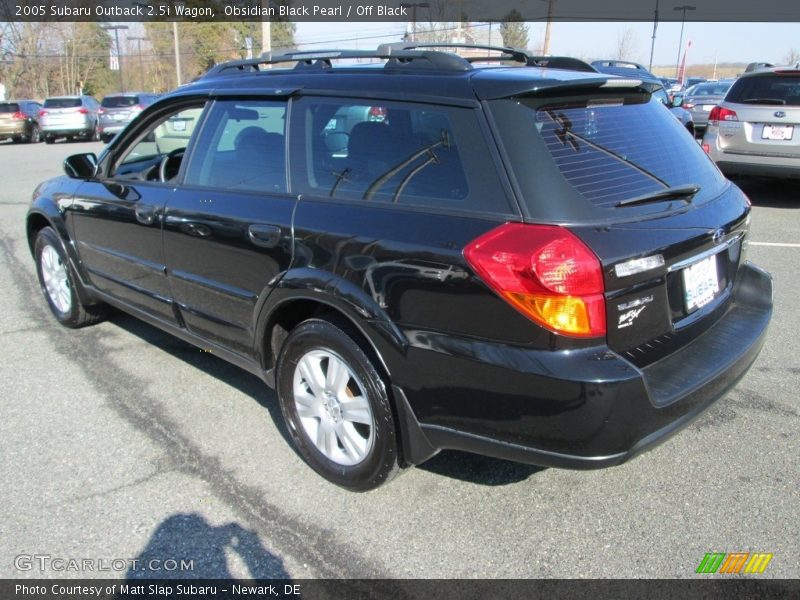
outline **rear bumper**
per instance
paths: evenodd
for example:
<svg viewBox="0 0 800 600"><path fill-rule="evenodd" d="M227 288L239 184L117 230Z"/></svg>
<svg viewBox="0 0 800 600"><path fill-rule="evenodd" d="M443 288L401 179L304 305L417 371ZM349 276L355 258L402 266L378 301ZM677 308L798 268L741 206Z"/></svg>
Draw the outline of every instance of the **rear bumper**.
<svg viewBox="0 0 800 600"><path fill-rule="evenodd" d="M0 125L0 140L17 136L22 136L27 134L28 127L27 122L21 121L17 123L4 125Z"/></svg>
<svg viewBox="0 0 800 600"><path fill-rule="evenodd" d="M708 145L710 158L714 161L723 173L727 175L742 175L763 176L781 178L800 178L800 157L790 156L777 152L770 154L762 154L762 149L755 149L751 152L739 152L727 151L721 147L719 128L715 126L709 126L706 131L702 142Z"/></svg>
<svg viewBox="0 0 800 600"><path fill-rule="evenodd" d="M72 135L87 134L93 132L93 125L90 123L78 123L74 124L44 125L41 126L42 134L54 136Z"/></svg>
<svg viewBox="0 0 800 600"><path fill-rule="evenodd" d="M101 121L98 127L98 131L102 134L114 135L118 133L124 129L127 125L127 123L123 123L115 122L106 124Z"/></svg>
<svg viewBox="0 0 800 600"><path fill-rule="evenodd" d="M667 439L694 420L722 396L746 373L763 346L772 311L772 280L767 273L747 263L740 267L731 304L723 318L680 350L641 370L608 349L571 352L535 351L428 334L412 334L408 357L417 376L412 384L399 385L404 396L403 403L412 411L420 430L409 437L423 448L458 449L543 466L586 469L617 465ZM405 454L424 459L432 453L409 448ZM457 382L443 387L442 381Z"/></svg>

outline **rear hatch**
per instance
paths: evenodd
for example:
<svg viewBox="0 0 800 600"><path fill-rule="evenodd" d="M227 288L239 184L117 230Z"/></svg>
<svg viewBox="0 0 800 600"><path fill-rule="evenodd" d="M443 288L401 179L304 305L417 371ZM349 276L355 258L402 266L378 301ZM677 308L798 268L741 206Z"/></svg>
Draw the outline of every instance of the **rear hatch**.
<svg viewBox="0 0 800 600"><path fill-rule="evenodd" d="M599 259L604 276L607 344L642 367L671 353L720 318L728 306L741 257L749 207L746 197L723 177L693 139L664 106L644 90L631 88L586 90L576 88L512 99L493 100L490 105L522 199L526 221L563 225L577 235Z"/></svg>
<svg viewBox="0 0 800 600"><path fill-rule="evenodd" d="M762 72L741 78L734 83L721 105L722 114L718 115L720 149L725 152L791 158L800 157L800 70L779 70Z"/></svg>
<svg viewBox="0 0 800 600"><path fill-rule="evenodd" d="M85 122L88 110L82 107L82 103L80 98L74 98L67 97L63 98L46 98L43 108L40 112L41 121L44 126L73 125L79 125Z"/></svg>
<svg viewBox="0 0 800 600"><path fill-rule="evenodd" d="M131 120L143 110L143 106L138 95L120 95L118 96L107 96L102 100L99 112L100 117L104 124L115 124L113 123L125 124Z"/></svg>
<svg viewBox="0 0 800 600"><path fill-rule="evenodd" d="M0 132L3 132L13 130L17 128L20 121L24 121L26 117L20 113L20 105L17 103L11 103L5 102L0 104Z"/></svg>

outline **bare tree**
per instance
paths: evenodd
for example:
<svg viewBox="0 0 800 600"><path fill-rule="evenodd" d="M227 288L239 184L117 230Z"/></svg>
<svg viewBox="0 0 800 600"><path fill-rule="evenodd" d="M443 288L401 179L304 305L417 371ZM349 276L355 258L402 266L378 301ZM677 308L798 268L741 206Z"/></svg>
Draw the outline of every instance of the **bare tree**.
<svg viewBox="0 0 800 600"><path fill-rule="evenodd" d="M783 58L783 64L789 65L793 65L796 63L800 62L800 52L798 49L793 47L787 51Z"/></svg>
<svg viewBox="0 0 800 600"><path fill-rule="evenodd" d="M504 46L523 49L527 49L529 42L529 32L528 25L522 21L522 16L518 11L512 10L504 19L500 26L500 30Z"/></svg>
<svg viewBox="0 0 800 600"><path fill-rule="evenodd" d="M636 52L637 43L635 31L629 27L618 32L617 41L614 57L619 60L632 60Z"/></svg>

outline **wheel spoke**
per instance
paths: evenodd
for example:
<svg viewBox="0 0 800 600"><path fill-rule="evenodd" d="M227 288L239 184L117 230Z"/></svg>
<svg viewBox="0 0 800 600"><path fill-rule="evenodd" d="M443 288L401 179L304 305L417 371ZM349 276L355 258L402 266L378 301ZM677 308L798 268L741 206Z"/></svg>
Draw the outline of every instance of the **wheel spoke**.
<svg viewBox="0 0 800 600"><path fill-rule="evenodd" d="M323 418L320 421L316 434L316 445L327 457L333 459L334 457L334 453L337 447L336 437L336 433L331 422L327 419Z"/></svg>
<svg viewBox="0 0 800 600"><path fill-rule="evenodd" d="M350 374L348 369L344 362L335 357L331 356L328 361L326 377L326 388L330 391L338 396L344 391L345 387L350 379Z"/></svg>
<svg viewBox="0 0 800 600"><path fill-rule="evenodd" d="M294 394L298 414L301 418L320 417L321 407L322 404L319 398L306 391L301 385L301 389L295 389Z"/></svg>
<svg viewBox="0 0 800 600"><path fill-rule="evenodd" d="M302 377L315 396L320 396L324 389L324 376L321 370L318 359L317 361L307 355L302 359L298 365L299 370Z"/></svg>
<svg viewBox="0 0 800 600"><path fill-rule="evenodd" d="M362 396L356 396L354 397L347 397L345 401L341 399L342 416L345 421L353 422L368 425L372 425L371 410L368 402L366 398Z"/></svg>
<svg viewBox="0 0 800 600"><path fill-rule="evenodd" d="M366 450L367 440L358 434L350 423L344 422L339 422L336 427L336 434L347 455L354 460L361 460L365 454Z"/></svg>

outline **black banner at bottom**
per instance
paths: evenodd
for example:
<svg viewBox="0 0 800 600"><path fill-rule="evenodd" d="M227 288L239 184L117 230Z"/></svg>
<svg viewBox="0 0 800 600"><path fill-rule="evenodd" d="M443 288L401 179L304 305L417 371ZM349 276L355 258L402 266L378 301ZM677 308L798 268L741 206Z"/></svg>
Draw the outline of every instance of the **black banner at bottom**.
<svg viewBox="0 0 800 600"><path fill-rule="evenodd" d="M403 599L458 600L484 599L525 600L563 598L598 600L606 598L617 600L645 598L649 599L671 598L692 599L696 598L779 599L800 597L800 582L793 580L780 580L731 578L684 580L346 580L169 580L100 580L10 579L0 580L0 599L5 600L17 599L36 600L174 600L240 600L248 598L285 600L362 599Z"/></svg>

